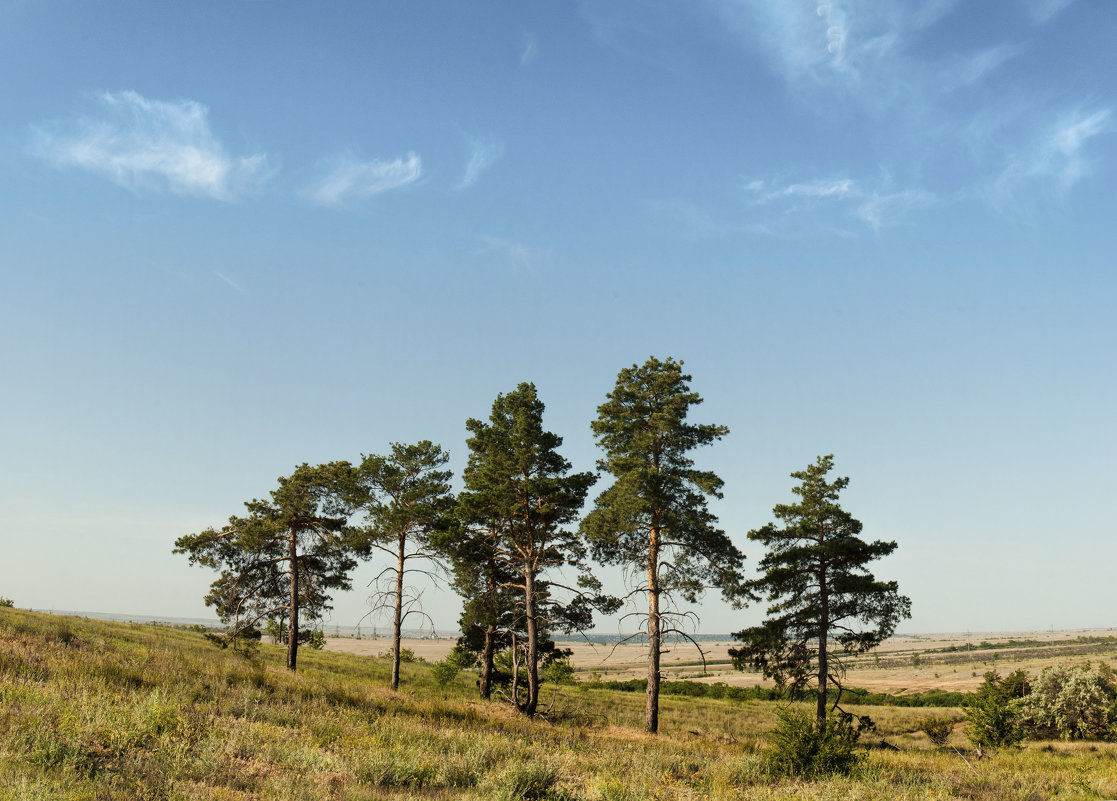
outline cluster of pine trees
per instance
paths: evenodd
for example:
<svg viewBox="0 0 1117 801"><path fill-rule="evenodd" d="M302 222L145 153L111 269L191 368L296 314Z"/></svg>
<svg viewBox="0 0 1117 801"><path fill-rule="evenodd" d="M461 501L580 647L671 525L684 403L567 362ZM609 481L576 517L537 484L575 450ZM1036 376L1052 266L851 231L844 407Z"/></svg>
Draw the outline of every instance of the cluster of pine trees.
<svg viewBox="0 0 1117 801"><path fill-rule="evenodd" d="M743 577L744 558L708 509L708 497L721 498L723 482L715 473L696 469L691 452L726 436L727 427L689 422L688 412L701 401L680 361L652 359L622 370L591 426L602 455L597 467L613 479L584 518L579 515L599 475L575 471L559 451L563 439L543 427L544 406L533 384L525 383L495 399L488 421L467 421L469 457L460 494L452 494L447 453L431 441L392 445L390 453L314 466L304 464L280 481L269 500L253 500L224 526L178 538L174 551L220 572L206 597L235 637L263 621L285 621L288 669L295 670L299 644L310 638L308 625L329 609L331 591L348 588L356 561L382 551L391 561L375 580L374 608L391 613L394 642L392 688L398 688L401 629L410 615L424 615L412 576L448 567L463 602L461 643L479 655L481 696L491 696L495 654L508 651L512 664L511 697L525 715L537 713L541 664L554 654L553 634L590 629L594 612L612 614L629 602L649 643L645 730L658 731L660 661L666 639L689 637L681 619L706 589L716 589L738 607L765 597L772 603L766 622L734 635L743 645L731 652L738 666L760 669L782 686L801 690L809 681L817 686L819 726L825 717L828 685L841 682L841 655L863 652L889 636L911 607L893 582L878 582L864 565L895 550L896 543L860 540L861 524L838 506L837 496L849 479L826 480L834 461L828 455L797 474L799 502L773 509L783 526L768 525L747 535L767 547L758 580ZM593 573L589 560L622 567L630 580L626 596L609 596Z"/></svg>

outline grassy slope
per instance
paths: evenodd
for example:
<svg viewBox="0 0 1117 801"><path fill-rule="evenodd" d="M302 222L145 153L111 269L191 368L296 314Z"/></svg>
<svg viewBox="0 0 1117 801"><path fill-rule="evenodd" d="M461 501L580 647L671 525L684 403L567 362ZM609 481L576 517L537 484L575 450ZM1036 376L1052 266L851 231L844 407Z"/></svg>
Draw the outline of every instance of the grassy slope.
<svg viewBox="0 0 1117 801"><path fill-rule="evenodd" d="M532 797L531 787L549 791L540 797L579 799L830 799L952 798L1015 799L1117 797L1117 749L1109 745L1035 746L979 761L929 747L923 736L910 733L926 711L879 708L868 710L900 752L870 750L854 776L813 782L792 782L765 776L760 757L774 704L668 699L663 708L664 733L656 739L638 733L643 699L627 694L568 688L553 696L552 722L523 720L502 704L475 701L469 675L445 692L436 689L426 665L405 665L403 693L387 691L388 665L380 660L303 650L297 675L284 670L280 648L264 645L253 659L217 649L198 633L148 626L63 618L0 608L0 799L323 799ZM953 741L962 750L960 731Z"/></svg>

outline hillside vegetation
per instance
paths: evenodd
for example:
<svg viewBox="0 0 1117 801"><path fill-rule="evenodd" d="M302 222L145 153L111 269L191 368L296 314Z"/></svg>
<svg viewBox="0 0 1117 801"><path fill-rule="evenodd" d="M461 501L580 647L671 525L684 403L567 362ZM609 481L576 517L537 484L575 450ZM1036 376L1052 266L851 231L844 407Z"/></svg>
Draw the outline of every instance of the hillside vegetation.
<svg viewBox="0 0 1117 801"><path fill-rule="evenodd" d="M852 775L813 781L791 781L767 775L762 758L778 704L701 698L665 698L659 737L640 733L644 700L634 694L582 687L543 688L544 720L527 720L499 701L484 703L475 699L475 674L463 673L447 689L438 688L428 664L403 664L400 693L388 691L390 661L306 649L295 674L285 669L283 649L264 643L250 655L216 648L202 633L148 625L112 623L0 609L0 799L382 799L411 798L602 799L1017 799L1117 797L1117 748L1108 744L1035 743L978 760L966 747L958 725L945 748L936 748L917 730L926 710L879 707L850 710L872 714L879 730L862 741L868 747L886 740L901 750L868 748ZM945 712L960 722L960 709Z"/></svg>

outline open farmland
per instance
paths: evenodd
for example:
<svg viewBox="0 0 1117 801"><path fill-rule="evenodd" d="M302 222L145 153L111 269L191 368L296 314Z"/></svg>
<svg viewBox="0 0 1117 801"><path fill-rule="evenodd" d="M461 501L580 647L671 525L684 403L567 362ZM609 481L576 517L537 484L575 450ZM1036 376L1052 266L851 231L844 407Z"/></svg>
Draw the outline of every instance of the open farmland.
<svg viewBox="0 0 1117 801"><path fill-rule="evenodd" d="M958 692L974 691L981 683L984 673L993 669L1003 674L1021 668L1034 675L1056 662L1100 661L1117 662L1117 629L908 635L893 637L870 655L852 660L846 684L871 691L897 694L935 690ZM690 644L676 644L663 658L666 679L725 683L731 686L769 685L760 674L734 670L727 652L735 643L728 638L701 642L706 661L705 673L697 650ZM562 642L560 646L574 651L571 659L579 679L621 680L646 677L647 645L627 644L616 646L588 643L582 640ZM331 651L375 657L391 648L390 638L328 638L326 648ZM412 650L417 657L432 662L444 658L456 642L453 638L404 640L403 647Z"/></svg>

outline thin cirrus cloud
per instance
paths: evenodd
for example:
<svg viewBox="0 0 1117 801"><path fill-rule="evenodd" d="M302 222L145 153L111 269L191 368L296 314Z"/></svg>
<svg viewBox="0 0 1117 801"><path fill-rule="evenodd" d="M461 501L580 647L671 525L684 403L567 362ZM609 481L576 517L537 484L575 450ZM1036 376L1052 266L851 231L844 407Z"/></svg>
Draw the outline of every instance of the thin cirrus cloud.
<svg viewBox="0 0 1117 801"><path fill-rule="evenodd" d="M775 3L764 0L706 0L742 48L761 53L770 70L798 90L827 92L877 114L906 110L918 117L920 108L935 99L983 79L1021 51L1018 47L1004 42L977 49L928 58L916 57L918 39L957 8L955 0L933 0L921 3L882 3L877 0L831 0L818 3ZM1060 0L1035 0L1036 4L1054 5Z"/></svg>
<svg viewBox="0 0 1117 801"><path fill-rule="evenodd" d="M459 189L465 189L473 186L484 172L488 169L502 156L504 151L503 144L497 140L470 139L470 154L465 166L463 176L458 186Z"/></svg>
<svg viewBox="0 0 1117 801"><path fill-rule="evenodd" d="M520 242L497 236L486 235L479 238L486 253L497 256L519 273L533 274L537 271L541 256L535 250Z"/></svg>
<svg viewBox="0 0 1117 801"><path fill-rule="evenodd" d="M1015 206L1023 196L1033 196L1038 189L1059 198L1092 172L1092 163L1085 152L1089 143L1098 136L1114 132L1113 113L1109 107L1090 111L1076 109L1067 113L1028 145L1020 148L1010 157L988 191L992 203L1003 210Z"/></svg>
<svg viewBox="0 0 1117 801"><path fill-rule="evenodd" d="M239 157L230 155L211 131L206 105L190 100L161 101L148 99L133 91L103 92L96 97L97 113L59 126L35 129L28 149L31 154L58 168L77 168L102 176L133 192L158 191L231 200L263 182L270 175L264 154Z"/></svg>
<svg viewBox="0 0 1117 801"><path fill-rule="evenodd" d="M852 179L845 178L789 184L784 186L771 186L763 181L750 181L745 188L754 194L754 203L765 204L776 200L799 197L804 198L845 198L857 193Z"/></svg>
<svg viewBox="0 0 1117 801"><path fill-rule="evenodd" d="M519 57L519 62L521 67L525 67L531 64L538 58L539 52L539 47L537 39L530 33L524 32L521 37L521 43Z"/></svg>
<svg viewBox="0 0 1117 801"><path fill-rule="evenodd" d="M744 185L744 189L752 205L767 212L767 218L753 229L774 232L794 219L798 222L805 213L832 223L853 219L873 230L877 230L902 222L912 211L936 203L936 198L931 193L916 189L892 190L887 180L879 181L877 186L868 186L849 178L833 178L783 184L760 180L753 180Z"/></svg>
<svg viewBox="0 0 1117 801"><path fill-rule="evenodd" d="M1030 0L1027 4L1029 14L1033 22L1037 24L1043 24L1047 22L1072 4L1076 0Z"/></svg>
<svg viewBox="0 0 1117 801"><path fill-rule="evenodd" d="M364 161L349 157L338 158L325 167L319 176L305 188L304 194L313 204L324 206L341 206L415 183L423 174L421 158L413 151L404 156L389 160L375 159Z"/></svg>

